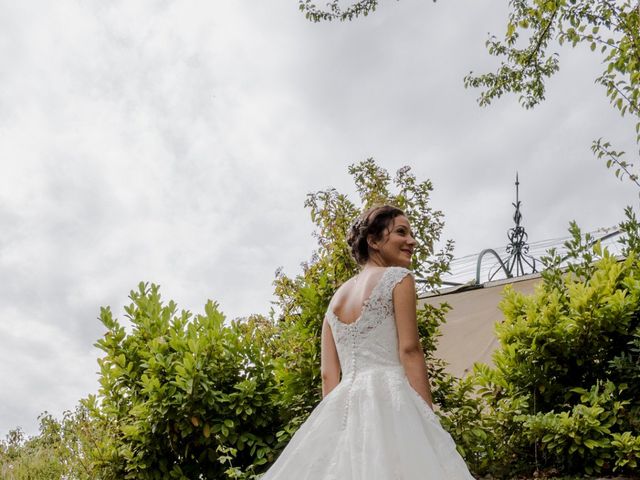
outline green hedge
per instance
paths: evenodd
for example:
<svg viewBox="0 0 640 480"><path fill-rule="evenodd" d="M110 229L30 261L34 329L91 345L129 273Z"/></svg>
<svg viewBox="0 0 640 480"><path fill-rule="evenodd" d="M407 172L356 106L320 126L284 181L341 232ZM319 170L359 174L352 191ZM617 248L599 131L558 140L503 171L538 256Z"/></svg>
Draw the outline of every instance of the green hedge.
<svg viewBox="0 0 640 480"><path fill-rule="evenodd" d="M449 379L453 390L444 403L443 421L458 443L462 452L477 475L489 474L502 478L548 472L555 474L636 474L640 463L640 264L634 247L637 224L631 210L627 210L627 220L623 225L626 258L618 260L596 243L591 247L575 225L571 226L572 239L565 244L572 263L569 269L559 268L564 258L552 250L544 260L547 268L533 295L524 295L507 286L500 306L506 318L495 327L501 345L494 355L494 366L476 365L473 374L464 379Z"/></svg>

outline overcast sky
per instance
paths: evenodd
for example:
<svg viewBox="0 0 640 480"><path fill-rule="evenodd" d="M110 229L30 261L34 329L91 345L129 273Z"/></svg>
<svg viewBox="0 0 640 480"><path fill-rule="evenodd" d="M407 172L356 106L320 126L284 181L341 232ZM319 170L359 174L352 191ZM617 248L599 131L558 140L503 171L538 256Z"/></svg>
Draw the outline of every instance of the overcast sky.
<svg viewBox="0 0 640 480"><path fill-rule="evenodd" d="M507 1L471 0L383 2L375 15L351 23L311 24L304 19L295 0L213 2L209 1L0 1L0 409L0 436L19 424L29 434L37 433L37 415L46 409L57 415L97 388L97 350L92 345L104 332L97 318L100 306L110 305L120 318L129 292L142 280L161 284L164 297L198 313L208 298L217 300L228 318L269 312L275 269L296 275L314 247L311 220L303 205L307 193L330 187L355 194L347 167L370 156L391 173L409 164L418 178L434 181L433 207L445 213L445 237L456 241L456 257L503 245L512 222L515 171L519 172L524 225L532 242L565 235L570 219L589 231L619 223L625 204L637 205L637 193L629 183L621 183L588 150L593 139L604 135L622 148L633 152L633 121L619 118L594 80L600 70L599 59L586 48L561 51L561 71L548 85L547 101L532 111L522 110L512 95L483 110L476 103L477 91L463 89L463 77L471 70L482 72L496 66L483 47L488 32L504 33Z"/></svg>

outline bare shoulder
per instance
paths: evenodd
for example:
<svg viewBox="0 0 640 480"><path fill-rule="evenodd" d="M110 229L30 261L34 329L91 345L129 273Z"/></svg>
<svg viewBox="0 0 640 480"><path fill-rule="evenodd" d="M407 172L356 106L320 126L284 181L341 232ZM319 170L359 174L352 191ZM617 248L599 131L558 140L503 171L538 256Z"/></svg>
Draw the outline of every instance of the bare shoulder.
<svg viewBox="0 0 640 480"><path fill-rule="evenodd" d="M334 294L334 298L343 295L348 291L349 291L355 280L356 276L353 276L341 284L337 289Z"/></svg>
<svg viewBox="0 0 640 480"><path fill-rule="evenodd" d="M330 305L334 305L340 303L341 299L345 298L351 290L355 280L355 276L353 276L340 285L334 293L330 301Z"/></svg>
<svg viewBox="0 0 640 480"><path fill-rule="evenodd" d="M364 299L369 297L371 292L382 276L387 268L383 267L374 267L355 275L343 283L335 292L330 302L331 305L340 305L344 303L349 303L360 304Z"/></svg>

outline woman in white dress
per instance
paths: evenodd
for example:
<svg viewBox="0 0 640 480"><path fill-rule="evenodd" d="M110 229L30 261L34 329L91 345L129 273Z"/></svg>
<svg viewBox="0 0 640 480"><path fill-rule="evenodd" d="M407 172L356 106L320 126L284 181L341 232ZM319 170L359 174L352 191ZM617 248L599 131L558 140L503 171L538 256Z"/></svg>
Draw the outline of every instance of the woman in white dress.
<svg viewBox="0 0 640 480"><path fill-rule="evenodd" d="M433 410L425 360L419 339L416 318L416 296L415 281L409 268L416 243L408 220L400 209L386 205L372 208L362 214L349 231L348 241L355 258L361 266L360 272L342 285L331 300L323 323L321 345L322 399L261 480L473 480L450 435L441 426Z"/></svg>

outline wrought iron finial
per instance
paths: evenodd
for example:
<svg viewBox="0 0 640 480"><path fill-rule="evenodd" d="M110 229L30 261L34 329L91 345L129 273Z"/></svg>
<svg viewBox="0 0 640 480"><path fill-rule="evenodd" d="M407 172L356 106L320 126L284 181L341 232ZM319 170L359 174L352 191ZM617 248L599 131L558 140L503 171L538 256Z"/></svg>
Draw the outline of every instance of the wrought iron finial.
<svg viewBox="0 0 640 480"><path fill-rule="evenodd" d="M485 255L490 254L496 257L498 262L495 271L490 270L488 273L488 279L490 282L501 269L508 278L525 274L525 263L531 270L530 274L537 272L536 265L536 259L528 254L529 250L529 246L527 243L528 236L524 228L521 224L522 218L522 214L520 209L521 205L519 198L519 177L516 171L516 202L511 204L516 208L513 217L515 227L508 230L508 236L510 243L506 246L506 251L509 256L505 263L500 257L494 249L486 249L481 252L477 261L475 285L480 284L480 277L482 260Z"/></svg>
<svg viewBox="0 0 640 480"><path fill-rule="evenodd" d="M505 249L509 256L506 262L508 272L512 275L518 276L526 274L524 264L531 268L531 273L537 272L535 258L528 254L529 250L529 246L527 243L528 236L524 228L521 224L522 218L522 214L520 210L521 206L521 202L519 199L519 180L518 173L516 173L516 202L512 204L515 209L513 218L516 227L510 229L508 233L509 243Z"/></svg>

